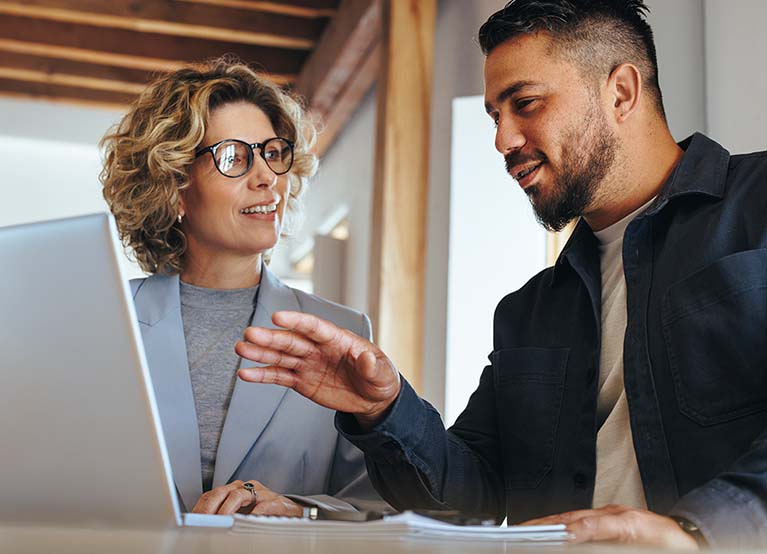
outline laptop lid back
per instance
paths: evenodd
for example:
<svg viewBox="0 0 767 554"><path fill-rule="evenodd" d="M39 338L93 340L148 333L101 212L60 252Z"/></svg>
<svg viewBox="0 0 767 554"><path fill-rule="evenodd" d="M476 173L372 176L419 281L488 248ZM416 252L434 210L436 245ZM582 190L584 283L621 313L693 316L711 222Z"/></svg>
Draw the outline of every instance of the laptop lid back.
<svg viewBox="0 0 767 554"><path fill-rule="evenodd" d="M121 252L113 219L105 213L0 229L0 479L0 522L109 527L166 527L181 524L179 508L130 291L117 260Z"/></svg>

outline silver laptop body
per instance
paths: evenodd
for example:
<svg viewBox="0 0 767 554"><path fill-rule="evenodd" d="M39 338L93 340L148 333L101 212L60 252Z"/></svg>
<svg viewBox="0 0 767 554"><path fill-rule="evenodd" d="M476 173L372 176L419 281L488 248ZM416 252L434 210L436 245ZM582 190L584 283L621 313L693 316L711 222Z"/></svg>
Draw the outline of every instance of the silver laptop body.
<svg viewBox="0 0 767 554"><path fill-rule="evenodd" d="M0 523L31 523L56 525L159 528L183 524L129 287L117 261L123 255L111 215L99 214L0 229Z"/></svg>

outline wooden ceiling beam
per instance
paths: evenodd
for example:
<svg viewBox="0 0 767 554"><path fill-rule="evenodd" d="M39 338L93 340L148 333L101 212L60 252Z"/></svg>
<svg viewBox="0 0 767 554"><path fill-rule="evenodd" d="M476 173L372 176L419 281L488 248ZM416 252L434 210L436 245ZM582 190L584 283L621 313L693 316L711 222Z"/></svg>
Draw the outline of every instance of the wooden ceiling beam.
<svg viewBox="0 0 767 554"><path fill-rule="evenodd" d="M303 67L296 80L294 90L306 98L311 112L323 122L325 129L331 133L328 137L320 137L319 152L323 154L351 116L364 95L377 79L379 56L376 49L382 37L382 0L342 0L335 17L331 20L316 47Z"/></svg>
<svg viewBox="0 0 767 554"><path fill-rule="evenodd" d="M370 52L363 59L351 79L337 97L332 107L324 116L321 131L318 137L317 148L317 155L321 157L325 154L351 118L366 94L376 81L380 72L382 49L381 42L377 41L372 47Z"/></svg>
<svg viewBox="0 0 767 554"><path fill-rule="evenodd" d="M43 83L53 85L71 86L96 90L131 93L137 96L146 87L142 84L113 80L59 73L52 73L27 69L8 68L0 66L0 79L8 79L33 83Z"/></svg>
<svg viewBox="0 0 767 554"><path fill-rule="evenodd" d="M15 74L20 75L22 71L29 71L37 74L48 75L53 79L62 77L66 80L74 82L81 78L81 83L105 81L115 83L117 87L125 85L127 90L138 92L160 72L90 63L57 58L48 56L39 56L5 51L0 53L0 71L6 75Z"/></svg>
<svg viewBox="0 0 767 554"><path fill-rule="evenodd" d="M159 2L152 0L67 0L0 0L0 14L30 17L54 21L171 35L292 49L311 50L321 33L326 20L259 12L233 7L221 7L170 0Z"/></svg>
<svg viewBox="0 0 767 554"><path fill-rule="evenodd" d="M243 45L238 43L170 36L153 33L144 33L119 29L107 29L95 26L49 21L11 15L0 18L0 48L20 53L44 55L107 64L153 70L165 70L174 69L185 62L196 62L225 54L232 54L256 67L268 67L269 71L277 75L296 75L306 56L304 52L296 50L286 50L264 46Z"/></svg>
<svg viewBox="0 0 767 554"><path fill-rule="evenodd" d="M355 70L370 51L371 46L381 38L381 0L342 0L338 12L328 25L315 49L307 60L297 78L295 88L297 92L306 97L312 110L324 115L330 110L336 97L351 78Z"/></svg>
<svg viewBox="0 0 767 554"><path fill-rule="evenodd" d="M237 8L307 18L328 18L335 16L338 0L290 0L270 1L248 0L178 0L182 2L204 4L216 6Z"/></svg>
<svg viewBox="0 0 767 554"><path fill-rule="evenodd" d="M76 48L59 47L53 48L47 44L38 44L5 39L0 38L0 66L10 56L14 54L28 55L43 58L54 57L59 60L81 62L87 65L97 65L131 69L153 73L170 72L189 65L191 62L134 56L94 51ZM295 75L267 73L266 76L280 86L291 85L295 80Z"/></svg>
<svg viewBox="0 0 767 554"><path fill-rule="evenodd" d="M0 95L5 96L35 99L56 102L62 102L118 110L124 110L135 97L134 95L124 92L100 90L50 83L20 81L0 77Z"/></svg>

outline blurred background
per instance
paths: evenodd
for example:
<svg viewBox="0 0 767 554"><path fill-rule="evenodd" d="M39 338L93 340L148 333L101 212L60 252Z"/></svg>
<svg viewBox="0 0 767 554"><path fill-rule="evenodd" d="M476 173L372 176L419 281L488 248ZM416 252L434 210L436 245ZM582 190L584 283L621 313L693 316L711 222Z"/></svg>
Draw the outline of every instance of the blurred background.
<svg viewBox="0 0 767 554"><path fill-rule="evenodd" d="M303 229L279 245L271 265L278 275L292 285L370 313L378 342L422 393L452 422L473 390L492 346L492 314L497 301L554 260L566 237L549 236L534 222L527 200L504 171L502 158L493 150L493 128L483 109L482 56L475 39L479 26L505 2L499 0L0 0L0 227L106 210L98 180L101 162L98 142L152 77L182 64L230 53L271 74L274 80L305 98L307 106L324 129L318 147L320 169L306 198ZM647 0L657 45L661 85L672 132L679 141L695 131L705 132L734 153L766 149L767 72L765 68L767 3L762 0ZM140 276L138 268L125 257L126 276Z"/></svg>

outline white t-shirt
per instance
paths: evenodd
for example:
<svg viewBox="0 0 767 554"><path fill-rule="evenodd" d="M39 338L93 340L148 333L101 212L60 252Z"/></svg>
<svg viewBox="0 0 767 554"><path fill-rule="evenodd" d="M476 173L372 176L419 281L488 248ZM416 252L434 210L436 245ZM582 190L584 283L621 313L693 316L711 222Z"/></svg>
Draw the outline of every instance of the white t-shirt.
<svg viewBox="0 0 767 554"><path fill-rule="evenodd" d="M652 204L653 200L614 224L595 234L600 242L601 279L602 283L601 312L602 329L597 413L598 427L596 451L597 470L592 506L598 508L611 504L620 504L636 508L647 507L633 443L624 380L624 366L623 362L624 342L627 321L626 282L623 266L622 249L624 233L629 223Z"/></svg>

